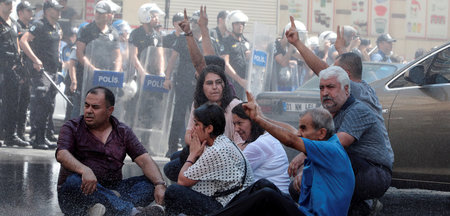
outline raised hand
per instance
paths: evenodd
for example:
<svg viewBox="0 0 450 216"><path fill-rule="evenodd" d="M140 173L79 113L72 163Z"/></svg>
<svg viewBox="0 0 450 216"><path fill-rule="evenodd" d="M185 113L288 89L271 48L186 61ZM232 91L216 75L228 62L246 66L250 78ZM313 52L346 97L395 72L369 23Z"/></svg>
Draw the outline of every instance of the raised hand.
<svg viewBox="0 0 450 216"><path fill-rule="evenodd" d="M256 102L253 95L250 92L246 91L248 102L243 104L243 107L245 111L246 115L250 117L250 119L254 120L261 115L260 112L261 114L260 108Z"/></svg>
<svg viewBox="0 0 450 216"><path fill-rule="evenodd" d="M206 6L201 6L200 9L200 16L198 22L199 27L201 28L203 28L201 27L206 28L208 24L208 19L206 11Z"/></svg>
<svg viewBox="0 0 450 216"><path fill-rule="evenodd" d="M343 33L344 34L343 26L342 29L338 24L337 29L337 33L336 31L337 36L336 40L334 44L337 51L338 50L345 49L346 45L345 47L346 42L345 41Z"/></svg>
<svg viewBox="0 0 450 216"><path fill-rule="evenodd" d="M295 47L295 42L296 44L299 40L300 42L299 37L296 26L295 25L294 19L291 15L290 17L291 25L290 29L285 32L285 35L289 43L293 44Z"/></svg>
<svg viewBox="0 0 450 216"><path fill-rule="evenodd" d="M187 34L190 34L191 33L190 24L187 14L186 9L184 9L184 20L179 23L180 28Z"/></svg>

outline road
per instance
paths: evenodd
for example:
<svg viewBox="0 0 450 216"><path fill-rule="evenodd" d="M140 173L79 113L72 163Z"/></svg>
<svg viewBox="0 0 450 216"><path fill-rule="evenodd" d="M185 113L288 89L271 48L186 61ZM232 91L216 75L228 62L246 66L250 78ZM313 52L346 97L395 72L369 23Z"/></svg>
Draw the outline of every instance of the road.
<svg viewBox="0 0 450 216"><path fill-rule="evenodd" d="M28 148L10 148L0 147L0 196L0 215L19 215L28 216L43 215L58 216L63 215L60 210L57 202L56 185L60 165L54 160L54 150L36 150ZM391 187L381 200L384 206L380 215L450 215L450 192L445 192L415 189L398 189ZM139 175L140 171L138 167L127 158L123 172L124 177ZM169 160L166 158L160 158L154 157L160 168Z"/></svg>

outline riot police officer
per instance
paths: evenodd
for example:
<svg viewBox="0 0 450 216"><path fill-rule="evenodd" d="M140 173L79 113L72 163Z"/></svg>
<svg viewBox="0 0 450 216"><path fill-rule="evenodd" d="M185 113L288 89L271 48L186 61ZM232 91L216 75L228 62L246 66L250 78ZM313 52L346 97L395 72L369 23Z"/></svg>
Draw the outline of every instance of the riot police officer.
<svg viewBox="0 0 450 216"><path fill-rule="evenodd" d="M229 36L223 39L223 46L224 50L221 54L225 61L227 66L227 70L232 70L232 73L239 75L240 79L245 79L247 71L248 66L248 62L250 54L250 44L247 39L243 36L243 32L246 24L248 22L248 18L242 11L236 10L230 12L226 19L226 25L227 29L230 33ZM230 79L232 82L236 90L236 94L239 98L243 98L245 93L243 83L238 81L234 79Z"/></svg>
<svg viewBox="0 0 450 216"><path fill-rule="evenodd" d="M183 13L179 12L175 14L172 19L172 23L175 30L170 34L167 35L163 37L163 47L166 48L173 48L173 46L177 38L181 35L182 31L179 25L179 24L183 19L184 21L184 17Z"/></svg>
<svg viewBox="0 0 450 216"><path fill-rule="evenodd" d="M47 78L42 71L45 70L51 79L56 80L57 71L61 68L61 63L59 57L59 46L62 35L62 32L57 22L60 17L60 12L63 7L55 0L48 0L43 5L44 17L40 20L35 22L31 25L30 30L23 35L20 41L20 45L26 55L31 61L34 69L31 73L31 83L32 87L30 105L34 109L31 109L30 118L34 118L35 138L33 142L33 148L42 149L55 148L57 145L47 146L45 139L45 135L48 123L50 113L54 111L54 102L56 93L56 89Z"/></svg>
<svg viewBox="0 0 450 216"><path fill-rule="evenodd" d="M20 49L18 43L18 30L20 27L18 23L10 17L12 10L12 0L0 0L0 60L2 63L0 67L0 71L2 74L4 79L2 87L3 88L2 95L2 122L5 133L4 135L5 139L5 145L10 146L16 145L21 146L26 146L30 144L17 137L15 132L17 123L17 108L19 101L19 83L23 82L23 74L21 74L21 70L22 64L20 58Z"/></svg>
<svg viewBox="0 0 450 216"><path fill-rule="evenodd" d="M30 101L31 86L30 79L29 70L32 69L32 65L27 63L31 62L28 60L23 60L24 67L22 69L23 78L23 82L19 82L19 101L17 113L18 114L17 121L17 126L16 130L17 132L17 136L23 140L28 141L24 135L26 122L27 111ZM21 27L19 31L19 40L29 29L29 24L31 23L33 16L33 11L35 8L27 1L23 1L17 5L16 11L18 16L18 20L17 21ZM27 58L22 51L21 55L23 59Z"/></svg>

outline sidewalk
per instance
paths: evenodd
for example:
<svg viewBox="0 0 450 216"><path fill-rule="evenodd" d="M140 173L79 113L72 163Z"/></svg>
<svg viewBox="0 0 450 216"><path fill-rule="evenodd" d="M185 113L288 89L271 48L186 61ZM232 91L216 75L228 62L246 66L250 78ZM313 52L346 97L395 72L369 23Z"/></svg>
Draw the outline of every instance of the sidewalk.
<svg viewBox="0 0 450 216"><path fill-rule="evenodd" d="M0 215L43 215L58 216L63 215L60 210L57 199L56 186L60 165L55 159L55 150L38 150L30 148L24 148L4 147L0 147L0 194L4 196L0 200ZM122 171L124 178L138 175L142 175L140 168L127 157ZM162 172L163 165L168 162L169 158L157 157L153 157Z"/></svg>

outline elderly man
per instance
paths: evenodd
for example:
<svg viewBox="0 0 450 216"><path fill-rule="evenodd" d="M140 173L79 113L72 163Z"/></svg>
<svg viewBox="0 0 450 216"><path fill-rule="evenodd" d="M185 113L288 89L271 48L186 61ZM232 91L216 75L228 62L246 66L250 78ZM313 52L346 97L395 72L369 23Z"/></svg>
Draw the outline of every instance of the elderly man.
<svg viewBox="0 0 450 216"><path fill-rule="evenodd" d="M383 120L365 104L357 99L350 95L350 81L346 72L341 68L337 66L332 66L322 71L319 76L320 80L320 94L322 106L329 111L333 116L337 134L341 143L346 149L351 160L356 182L350 210L350 214L356 213L366 215L372 208L382 205L377 200L364 202L366 200L380 198L390 186L394 156Z"/></svg>
<svg viewBox="0 0 450 216"><path fill-rule="evenodd" d="M97 215L102 215L106 212L111 215L143 215L150 213L158 215L163 213L163 209L157 205L148 205L154 200L159 204L163 203L166 186L158 167L149 155L146 150L129 127L118 121L112 114L114 110L115 97L109 89L102 87L94 87L87 92L85 102L84 115L66 122L61 128L56 153L56 159L61 165L57 188L59 205L64 214L73 215L83 215L90 211L95 211ZM122 169L126 154L134 161L142 170L145 175L122 180ZM148 206L140 209L136 206Z"/></svg>

